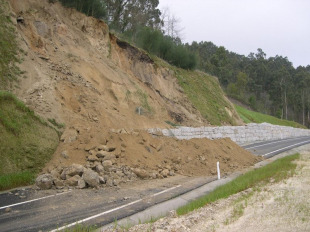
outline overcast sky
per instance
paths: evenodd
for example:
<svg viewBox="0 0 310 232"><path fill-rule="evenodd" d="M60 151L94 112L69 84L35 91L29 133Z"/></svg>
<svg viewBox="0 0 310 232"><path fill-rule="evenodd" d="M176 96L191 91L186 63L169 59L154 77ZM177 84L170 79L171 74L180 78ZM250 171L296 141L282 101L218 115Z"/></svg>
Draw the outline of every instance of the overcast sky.
<svg viewBox="0 0 310 232"><path fill-rule="evenodd" d="M223 46L229 50L246 56L251 52L256 53L257 48L262 48L268 57L278 55L287 56L295 67L301 65L305 66L310 64L310 0L159 0L159 10L168 7L171 13L180 19L180 27L183 28L182 35L183 42L202 41L210 41L219 46Z"/></svg>

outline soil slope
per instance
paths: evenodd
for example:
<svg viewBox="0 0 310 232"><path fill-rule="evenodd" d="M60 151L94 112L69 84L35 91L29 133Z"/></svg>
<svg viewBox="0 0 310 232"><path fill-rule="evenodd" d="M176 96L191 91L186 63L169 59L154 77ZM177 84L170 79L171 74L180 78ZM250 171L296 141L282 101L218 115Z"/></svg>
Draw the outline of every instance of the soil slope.
<svg viewBox="0 0 310 232"><path fill-rule="evenodd" d="M122 165L145 169L148 173L155 169L159 172L167 166L172 170L188 175L210 174L215 172L213 163L217 160L224 160L223 169L227 172L253 164L258 159L227 139L216 141L203 140L179 141L169 138L154 138L144 132L145 128L168 127L167 121L189 126L209 125L207 121L189 100L179 84L175 73L167 64L161 65L150 58L148 54L120 40L110 33L108 27L104 22L84 15L72 9L63 8L59 3L53 4L46 0L31 0L27 1L9 0L12 10L11 18L16 25L21 47L25 52L24 61L21 65L21 69L26 71L27 78L22 79L14 92L31 108L43 117L66 125L60 144L45 171L75 163L85 164L95 169L99 161L90 160L88 157L99 150L100 145L114 146L112 165ZM225 104L220 110L221 114L229 114L232 122L236 123L240 120L230 102L224 97L223 92L219 90L218 95ZM194 77L198 72L192 72Z"/></svg>

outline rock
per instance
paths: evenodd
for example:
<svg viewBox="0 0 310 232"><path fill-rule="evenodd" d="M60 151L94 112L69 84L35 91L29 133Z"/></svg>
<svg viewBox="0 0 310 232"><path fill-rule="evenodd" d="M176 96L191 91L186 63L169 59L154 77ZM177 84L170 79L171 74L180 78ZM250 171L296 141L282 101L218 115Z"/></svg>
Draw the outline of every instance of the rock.
<svg viewBox="0 0 310 232"><path fill-rule="evenodd" d="M68 178L65 182L66 185L71 186L76 186L78 185L78 181L82 178L78 175L75 175L75 176Z"/></svg>
<svg viewBox="0 0 310 232"><path fill-rule="evenodd" d="M86 183L81 177L78 181L77 188L80 189L86 188Z"/></svg>
<svg viewBox="0 0 310 232"><path fill-rule="evenodd" d="M107 186L112 187L113 187L113 180L109 178L106 182Z"/></svg>
<svg viewBox="0 0 310 232"><path fill-rule="evenodd" d="M120 181L119 179L114 179L113 182L114 187L115 186L119 185Z"/></svg>
<svg viewBox="0 0 310 232"><path fill-rule="evenodd" d="M173 170L172 169L169 173L169 176L175 176L175 174Z"/></svg>
<svg viewBox="0 0 310 232"><path fill-rule="evenodd" d="M106 171L110 170L108 169L111 168L113 164L111 160L106 160L102 162L102 164L104 168L105 172Z"/></svg>
<svg viewBox="0 0 310 232"><path fill-rule="evenodd" d="M91 144L87 144L84 149L86 151L94 150L96 147L95 145Z"/></svg>
<svg viewBox="0 0 310 232"><path fill-rule="evenodd" d="M101 150L97 152L96 155L98 158L103 158L109 154L107 151L106 151Z"/></svg>
<svg viewBox="0 0 310 232"><path fill-rule="evenodd" d="M102 145L100 146L98 146L97 149L99 152L101 150L109 152L113 152L116 148L112 146Z"/></svg>
<svg viewBox="0 0 310 232"><path fill-rule="evenodd" d="M77 175L81 176L82 175L84 171L84 167L82 165L78 164L73 164L69 166L66 170L66 175L73 176Z"/></svg>
<svg viewBox="0 0 310 232"><path fill-rule="evenodd" d="M169 174L169 170L168 169L164 169L161 173L162 176L166 178L166 176L167 178Z"/></svg>
<svg viewBox="0 0 310 232"><path fill-rule="evenodd" d="M70 158L69 157L68 153L65 149L65 151L61 152L61 156L66 159Z"/></svg>
<svg viewBox="0 0 310 232"><path fill-rule="evenodd" d="M103 158L103 162L105 160L113 160L117 157L113 154L109 153Z"/></svg>
<svg viewBox="0 0 310 232"><path fill-rule="evenodd" d="M62 135L60 139L60 141L64 142L65 143L70 143L76 140L77 138L77 131L74 129L68 129L70 130L66 130Z"/></svg>
<svg viewBox="0 0 310 232"><path fill-rule="evenodd" d="M100 145L99 146L98 145L96 149L98 150L96 151L107 151L108 147L105 145Z"/></svg>
<svg viewBox="0 0 310 232"><path fill-rule="evenodd" d="M100 164L96 166L96 172L100 173L104 171L104 167Z"/></svg>
<svg viewBox="0 0 310 232"><path fill-rule="evenodd" d="M116 175L119 177L124 177L125 174L121 171L116 171Z"/></svg>
<svg viewBox="0 0 310 232"><path fill-rule="evenodd" d="M61 189L64 188L64 184L62 180L56 179L54 179L54 184L57 189Z"/></svg>
<svg viewBox="0 0 310 232"><path fill-rule="evenodd" d="M95 172L89 169L86 169L83 174L83 180L91 187L97 187L99 184L99 177L98 173Z"/></svg>
<svg viewBox="0 0 310 232"><path fill-rule="evenodd" d="M133 171L136 175L142 179L145 179L149 177L149 175L146 170L137 168L133 169Z"/></svg>
<svg viewBox="0 0 310 232"><path fill-rule="evenodd" d="M5 209L5 213L8 213L12 211L12 209L8 207L8 208Z"/></svg>
<svg viewBox="0 0 310 232"><path fill-rule="evenodd" d="M60 178L60 174L58 170L54 169L55 170L52 170L50 174L52 175L54 179L56 179Z"/></svg>
<svg viewBox="0 0 310 232"><path fill-rule="evenodd" d="M45 190L46 189L50 189L52 187L53 183L53 176L50 174L43 174L37 177L35 182L37 186L41 189Z"/></svg>
<svg viewBox="0 0 310 232"><path fill-rule="evenodd" d="M106 182L105 178L104 178L100 176L99 175L99 180L101 184L105 184Z"/></svg>
<svg viewBox="0 0 310 232"><path fill-rule="evenodd" d="M88 161L94 162L95 161L99 161L98 157L95 155L90 155L89 157L88 155L88 159L87 157Z"/></svg>

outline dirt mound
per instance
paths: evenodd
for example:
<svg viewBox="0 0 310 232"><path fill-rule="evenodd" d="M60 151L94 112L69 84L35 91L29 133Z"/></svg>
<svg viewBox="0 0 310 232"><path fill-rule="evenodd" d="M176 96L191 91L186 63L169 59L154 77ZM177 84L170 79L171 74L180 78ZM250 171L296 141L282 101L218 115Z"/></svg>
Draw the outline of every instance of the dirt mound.
<svg viewBox="0 0 310 232"><path fill-rule="evenodd" d="M119 183L125 173L124 169L129 170L142 179L158 178L162 178L178 174L190 176L207 176L216 174L216 162L219 161L221 170L223 174L227 174L233 171L238 170L252 165L261 159L244 150L229 139L210 140L206 139L176 140L178 139L156 136L156 138L144 131L127 131L123 129L118 131L113 131L103 134L101 138L94 139L86 145L81 145L77 137L83 137L83 134L74 133L74 131L62 137L63 142L75 148L74 152L63 151L61 157L55 157L45 172L51 172L55 169L62 172L58 167L66 167L73 163L83 163L87 160L85 167L96 171L105 178L109 178L120 171L124 173L117 177ZM77 153L81 154L81 160L77 159ZM108 162L108 168L104 168Z"/></svg>

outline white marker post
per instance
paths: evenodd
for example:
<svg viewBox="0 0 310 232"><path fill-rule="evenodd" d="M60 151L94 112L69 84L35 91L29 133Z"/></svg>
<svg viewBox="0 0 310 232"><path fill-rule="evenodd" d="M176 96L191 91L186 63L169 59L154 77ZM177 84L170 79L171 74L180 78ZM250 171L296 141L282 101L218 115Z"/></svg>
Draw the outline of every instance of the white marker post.
<svg viewBox="0 0 310 232"><path fill-rule="evenodd" d="M220 180L220 171L219 162L217 162L217 168L218 180Z"/></svg>

